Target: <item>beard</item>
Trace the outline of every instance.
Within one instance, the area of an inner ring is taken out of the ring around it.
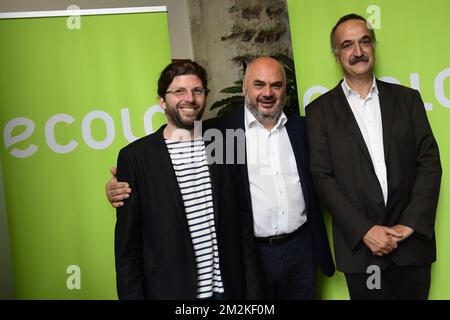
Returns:
[[[166,111],[166,115],[172,122],[176,127],[181,129],[190,130],[194,129],[194,121],[200,121],[202,117],[204,110],[204,106],[200,106],[199,104],[195,103],[187,103],[180,101],[175,107],[167,106]],[[183,119],[183,117],[180,112],[180,108],[184,107],[191,107],[195,109],[195,110],[199,110],[197,114],[193,120],[191,118],[187,119]]]
[[[264,113],[258,110],[258,103],[260,102],[264,103],[271,102],[271,99],[261,99],[257,98],[254,104],[249,97],[248,92],[246,92],[245,97],[245,103],[248,109],[258,121],[262,124],[272,123],[275,121],[277,121],[282,112],[285,103],[286,97],[285,97],[275,105],[275,109],[269,113]]]

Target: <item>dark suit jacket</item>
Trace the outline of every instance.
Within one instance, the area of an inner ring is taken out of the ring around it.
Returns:
[[[300,178],[302,190],[305,199],[307,218],[312,237],[313,250],[316,261],[325,275],[330,276],[334,273],[334,266],[324,225],[322,213],[318,205],[313,187],[309,169],[309,164],[308,149],[306,135],[306,127],[304,119],[294,114],[287,114],[288,120],[286,123],[287,132],[293,149]],[[238,129],[245,130],[244,119],[244,107],[227,113],[221,118],[212,119],[205,122],[205,127],[219,127],[223,130],[230,129]],[[237,179],[235,185],[240,188],[238,193],[242,194],[241,201],[245,208],[241,211],[247,212],[251,215],[252,208],[249,181],[247,167],[245,163],[235,166],[237,170]]]
[[[183,203],[177,181],[163,135],[164,126],[155,133],[135,141],[120,151],[118,159],[118,179],[129,183],[133,191],[129,200],[125,201],[125,205],[117,210],[117,221],[115,235],[115,252],[118,295],[120,299],[195,299],[197,286],[196,266],[193,248]],[[210,165],[210,172],[212,187],[216,229],[222,278],[226,297],[230,299],[261,298],[261,291],[251,222],[246,214],[241,214],[238,210],[232,178],[224,166]]]
[[[436,259],[434,227],[436,210],[440,186],[441,170],[438,148],[429,125],[423,103],[417,91],[398,85],[377,81],[382,120],[384,149],[388,183],[388,201],[385,207],[382,191],[373,166],[367,147],[342,89],[340,83],[332,90],[313,101],[306,109],[312,175],[316,190],[328,208],[333,220],[333,234],[336,260],[338,269],[347,273],[365,273],[368,265],[377,265],[384,268],[393,262],[398,265],[407,266],[427,265]],[[411,237],[399,243],[399,247],[390,254],[382,257],[374,256],[361,239],[373,225],[393,226],[397,224],[402,224],[412,227],[415,231]]]

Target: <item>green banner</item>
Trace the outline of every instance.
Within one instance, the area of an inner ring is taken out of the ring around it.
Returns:
[[[18,299],[116,299],[114,259],[114,232],[115,216],[104,195],[104,184],[109,178],[108,165],[114,166],[119,149],[131,141],[154,131],[166,120],[159,105],[156,92],[159,73],[170,61],[169,39],[165,7],[147,7],[133,10],[76,11],[67,16],[47,17],[55,12],[39,13],[42,17],[15,18],[4,13],[0,22],[0,127],[2,131],[0,152],[3,171],[12,255],[15,292]]]
[[[330,31],[340,17],[349,13],[356,13],[365,17],[374,26],[377,38],[375,75],[380,79],[402,84],[419,90],[426,105],[427,114],[440,149],[443,174],[436,224],[437,252],[437,261],[432,268],[432,284],[429,299],[450,299],[450,232],[449,202],[450,194],[450,141],[447,126],[450,121],[450,44],[449,40],[450,21],[447,16],[450,11],[450,2],[446,0],[413,1],[407,0],[350,0],[340,1],[318,0],[288,0],[289,15],[299,91],[299,100],[303,102],[301,113],[305,114],[303,107],[316,97],[334,87],[342,77],[340,66],[335,61],[330,48]],[[322,297],[326,299],[347,299],[348,295],[343,274],[339,272],[331,279],[322,278]]]

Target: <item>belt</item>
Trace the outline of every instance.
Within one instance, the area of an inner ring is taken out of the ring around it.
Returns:
[[[299,234],[306,224],[307,223],[302,224],[298,229],[291,233],[278,235],[266,237],[255,237],[256,242],[265,244],[274,245],[279,245],[284,243],[288,241],[294,237],[298,234]]]

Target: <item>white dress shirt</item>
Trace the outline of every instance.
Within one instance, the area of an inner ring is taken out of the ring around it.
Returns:
[[[254,224],[254,232],[256,237],[264,237],[290,233],[294,231],[306,222],[305,204],[294,154],[285,125],[288,120],[283,112],[271,132],[265,128],[245,106],[245,123],[246,145],[247,163]]]
[[[381,112],[379,98],[379,93],[376,84],[376,80],[374,76],[372,86],[370,91],[366,98],[364,99],[355,91],[350,88],[345,80],[345,77],[341,85],[361,132],[370,155],[376,174],[382,190],[385,204],[386,205],[388,196],[387,173],[384,154],[383,135]]]

